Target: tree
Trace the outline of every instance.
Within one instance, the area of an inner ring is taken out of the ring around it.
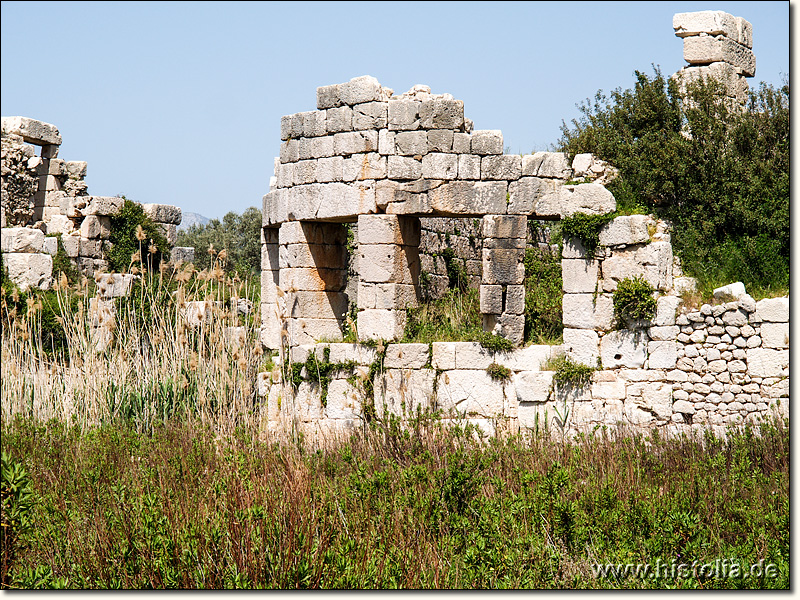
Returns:
[[[222,250],[226,250],[226,257],[223,263],[226,270],[230,272],[235,271],[242,273],[260,273],[260,241],[260,232],[262,220],[261,211],[251,206],[240,215],[229,211],[222,220],[214,219],[204,225],[196,224],[183,231],[179,231],[177,245],[195,247],[195,265],[200,269],[209,268],[211,261],[209,250],[213,247],[213,252],[218,253]]]
[[[687,273],[696,276],[703,288],[738,280],[755,289],[786,288],[789,282],[789,91],[788,80],[779,90],[763,83],[757,92],[752,92],[745,110],[730,109],[723,86],[714,80],[695,82],[682,94],[675,81],[665,79],[657,68],[652,78],[637,71],[634,89],[612,91],[610,98],[600,93],[579,107],[583,116],[562,127],[561,149],[571,155],[589,151],[620,169],[620,176],[609,185],[622,211],[647,210],[671,221],[674,227],[672,240]]]

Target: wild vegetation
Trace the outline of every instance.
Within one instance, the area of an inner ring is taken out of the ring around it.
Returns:
[[[561,149],[572,155],[589,151],[619,168],[620,176],[609,185],[622,212],[652,212],[673,222],[672,242],[688,274],[697,277],[704,290],[740,280],[755,297],[788,291],[789,277],[789,79],[778,89],[764,83],[752,93],[744,111],[732,110],[721,85],[714,80],[692,84],[683,96],[677,84],[656,69],[652,77],[638,71],[633,89],[617,89],[608,96],[601,92],[580,106],[582,116],[562,126]]]
[[[227,256],[224,268],[227,272],[237,271],[242,277],[246,274],[259,275],[261,268],[261,252],[260,248],[262,216],[260,210],[251,206],[240,215],[234,212],[228,212],[221,220],[213,219],[205,225],[197,224],[193,225],[186,230],[179,231],[177,245],[195,248],[195,263],[198,269],[209,269],[214,258],[208,249],[226,250]]]

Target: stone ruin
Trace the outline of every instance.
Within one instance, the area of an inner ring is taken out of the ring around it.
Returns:
[[[284,363],[303,363],[312,352],[319,361],[355,365],[356,377],[373,376],[370,367],[379,359],[382,366],[373,379],[374,398],[367,400],[346,369],[332,378],[325,395],[309,375],[295,388],[277,372],[261,375],[260,391],[267,400],[270,428],[296,427],[311,436],[347,432],[364,420],[370,400],[376,416],[409,419],[419,410],[442,409],[445,419],[472,422],[491,435],[502,422],[513,431],[550,424],[573,432],[613,424],[663,428],[673,434],[755,420],[773,411],[788,417],[788,297],[754,302],[740,284],[714,293],[730,301],[694,310],[682,309],[680,293],[694,289],[694,280],[683,276],[672,251],[669,224],[646,215],[618,216],[600,231],[600,248],[592,256],[574,239],[563,244],[563,346],[529,346],[509,352],[492,352],[473,342],[396,343],[404,334],[407,308],[417,306],[423,296],[422,273],[437,266],[435,252],[449,246],[468,269],[473,285],[479,286],[484,329],[521,345],[524,325],[524,253],[527,245],[544,242],[529,238],[528,219],[554,221],[576,213],[603,214],[616,210],[616,201],[604,185],[615,176],[614,168],[590,155],[577,155],[570,164],[563,153],[505,154],[500,130],[474,130],[461,101],[419,85],[398,96],[370,76],[317,88],[317,110],[282,117],[280,154],[263,205],[262,264],[262,342]],[[731,100],[743,105],[747,95],[746,77],[754,75],[751,25],[743,19],[711,11],[674,15],[675,34],[683,38],[688,66],[675,75],[681,79],[711,76],[723,80]],[[657,290],[656,318],[634,329],[615,330],[612,294],[620,280],[640,275]],[[588,387],[578,390],[559,389],[546,362],[562,354],[596,370]],[[380,340],[383,356],[372,346],[341,343],[349,308],[357,308],[355,324],[359,341]],[[493,362],[510,369],[507,381],[496,381],[485,371]],[[453,245],[441,233],[469,231],[470,244]]]
[[[10,278],[24,290],[30,287],[47,289],[51,286],[53,258],[58,249],[58,233],[65,252],[75,266],[86,276],[107,279],[108,262],[104,259],[111,232],[111,218],[123,207],[124,198],[88,195],[86,181],[87,163],[82,161],[66,161],[58,158],[62,138],[56,126],[25,117],[2,117],[2,201],[1,205],[3,265],[8,268]],[[174,246],[181,217],[181,209],[175,206],[160,204],[142,204],[143,209],[163,231],[170,245]],[[191,258],[185,249],[178,249],[183,259]],[[114,280],[119,287],[120,278],[115,276]],[[41,147],[40,154],[36,155],[36,147]]]

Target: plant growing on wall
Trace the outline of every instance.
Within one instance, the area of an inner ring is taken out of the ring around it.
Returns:
[[[638,321],[649,321],[654,317],[656,309],[656,301],[653,295],[655,290],[641,275],[630,278],[625,278],[618,283],[617,288],[613,293],[614,314],[618,321],[623,322],[630,325]]]
[[[599,244],[599,233],[602,227],[611,221],[616,215],[616,213],[610,213],[603,215],[590,215],[581,213],[577,213],[569,217],[562,219],[560,229],[563,241],[569,238],[575,238],[581,241],[589,257],[593,255]]]
[[[139,262],[132,259],[138,253],[139,260],[149,269],[157,269],[163,257],[168,257],[170,249],[168,242],[159,228],[144,212],[142,206],[125,198],[123,206],[117,214],[111,217],[110,247],[106,250],[106,255],[111,271],[122,272],[126,271],[132,262]]]

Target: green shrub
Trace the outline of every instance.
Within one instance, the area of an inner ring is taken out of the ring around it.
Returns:
[[[12,458],[3,450],[0,456],[0,557],[2,568],[0,575],[2,587],[7,588],[9,584],[9,571],[14,564],[17,553],[20,549],[21,541],[32,527],[31,510],[33,503],[33,492],[28,474],[23,465]]]
[[[539,343],[558,343],[562,335],[563,329],[562,306],[563,290],[560,257],[554,253],[536,248],[528,248],[525,253],[524,263],[525,269],[525,321],[524,340]]]
[[[208,251],[212,245],[216,253],[224,249],[227,255],[222,266],[227,272],[252,273],[256,274],[261,272],[261,234],[262,218],[261,211],[254,207],[249,207],[240,215],[234,212],[228,212],[221,221],[213,218],[208,224],[197,224],[178,232],[177,246],[192,246],[195,250],[194,262],[198,269],[210,268],[213,257]],[[352,244],[352,232],[348,232],[348,244]]]
[[[509,368],[494,362],[487,367],[486,371],[489,376],[496,381],[506,381],[510,380],[511,376],[511,371]]]
[[[123,206],[117,214],[111,217],[111,232],[106,254],[110,270],[116,272],[126,272],[131,264],[133,254],[139,252],[143,264],[149,269],[157,269],[162,259],[169,257],[170,247],[162,232],[158,227],[145,213],[141,205],[126,199]],[[137,231],[141,231],[144,236],[141,240],[137,238]],[[150,252],[151,246],[156,252]]]
[[[551,370],[555,371],[553,378],[554,383],[563,388],[567,388],[580,389],[585,387],[590,383],[592,374],[596,369],[574,361],[565,355],[562,355],[547,362],[543,368],[545,370]]]
[[[560,229],[563,241],[569,238],[575,238],[581,241],[586,251],[589,258],[593,256],[599,244],[599,233],[603,226],[610,222],[616,215],[616,213],[610,213],[603,215],[593,215],[577,213],[561,220]]]
[[[655,290],[649,283],[640,276],[626,278],[618,282],[617,288],[613,293],[614,314],[618,321],[630,324],[637,321],[649,321],[654,317],[656,309],[656,301],[653,295]]]
[[[687,273],[696,277],[704,290],[739,279],[751,290],[789,287],[789,79],[780,89],[764,84],[751,95],[744,111],[729,110],[721,84],[712,80],[691,85],[683,96],[674,81],[666,79],[657,68],[653,78],[637,71],[634,89],[616,89],[609,97],[599,92],[592,101],[586,101],[580,108],[582,117],[562,126],[561,149],[571,155],[590,151],[619,169],[620,174],[609,186],[621,211],[653,212],[673,222],[673,244]]]
[[[70,259],[67,254],[62,243],[61,234],[57,234],[58,241],[57,252],[53,259],[53,264],[52,273],[56,281],[61,272],[67,277],[67,281],[72,284],[77,283],[80,279],[80,272]]]

